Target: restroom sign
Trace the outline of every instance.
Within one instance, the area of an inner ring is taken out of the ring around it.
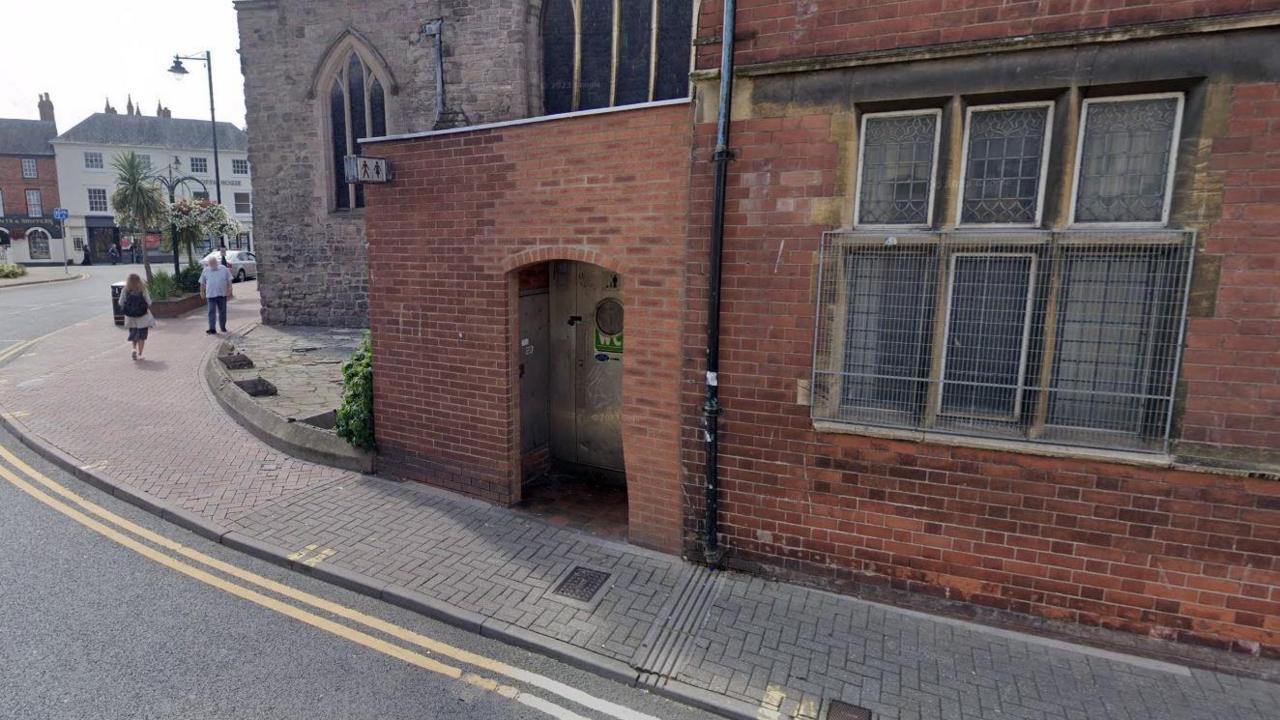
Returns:
[[[387,159],[352,155],[344,156],[345,181],[349,183],[385,183],[391,179],[391,170]]]
[[[623,353],[623,334],[611,335],[603,333],[598,329],[595,330],[594,349],[598,352],[618,354]]]

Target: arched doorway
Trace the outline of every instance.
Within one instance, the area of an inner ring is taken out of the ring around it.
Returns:
[[[519,289],[518,345],[515,349],[520,370],[522,505],[532,512],[561,524],[620,539],[626,537],[627,500],[622,431],[625,310],[621,274],[598,265],[572,260],[554,260],[527,266],[516,272]]]

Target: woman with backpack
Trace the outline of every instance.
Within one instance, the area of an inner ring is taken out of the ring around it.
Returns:
[[[156,325],[155,319],[150,312],[151,299],[142,280],[138,274],[134,273],[129,276],[118,300],[124,317],[125,327],[129,332],[128,338],[133,348],[132,354],[133,360],[141,360],[150,328]]]

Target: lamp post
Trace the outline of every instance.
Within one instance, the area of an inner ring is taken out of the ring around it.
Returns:
[[[172,65],[169,69],[179,80],[190,72],[183,65],[183,60],[203,61],[207,69],[211,120],[213,159],[216,190],[216,199],[218,204],[222,204],[219,157],[217,139],[217,130],[211,64],[211,51],[206,51],[201,55],[185,56],[175,55]]]
[[[155,175],[155,179],[167,190],[169,203],[171,207],[176,200],[175,195],[176,188],[188,182],[194,182],[198,183],[207,196],[207,188],[200,179],[190,176],[184,176],[174,177],[175,167],[180,171],[181,162],[179,156],[174,156],[172,163],[167,168],[167,176]],[[175,280],[180,272],[178,240],[175,226],[171,221],[170,230],[173,247],[174,276]],[[146,252],[145,237],[143,251]]]

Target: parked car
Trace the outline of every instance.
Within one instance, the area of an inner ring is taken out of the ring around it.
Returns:
[[[239,282],[248,279],[256,279],[257,271],[256,256],[251,252],[240,250],[226,250],[226,262],[232,273],[234,281]],[[202,260],[206,263],[211,258],[217,258],[221,261],[222,251],[217,250],[210,253]]]

